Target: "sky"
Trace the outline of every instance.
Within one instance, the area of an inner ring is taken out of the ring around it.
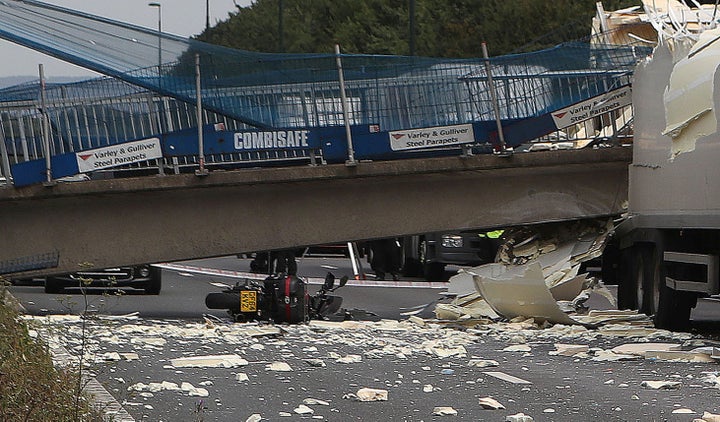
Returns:
[[[0,77],[9,76],[38,76],[38,64],[43,63],[46,76],[50,81],[53,77],[64,76],[97,76],[97,74],[74,65],[66,63],[24,47],[0,39],[0,56],[2,60],[0,67]],[[149,28],[157,30],[158,18],[157,8],[148,6],[152,0],[40,0],[47,3]],[[206,0],[154,0],[162,5],[162,30],[166,32],[187,37],[199,34],[204,30],[206,21]],[[211,26],[217,22],[227,19],[229,13],[237,10],[234,3],[242,7],[251,5],[251,0],[209,0]]]

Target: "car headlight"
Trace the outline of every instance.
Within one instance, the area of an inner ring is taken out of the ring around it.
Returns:
[[[458,235],[443,235],[441,243],[442,247],[451,248],[458,248],[463,247],[463,238]]]
[[[141,267],[139,271],[139,275],[142,277],[148,277],[150,273],[150,271],[149,267]]]

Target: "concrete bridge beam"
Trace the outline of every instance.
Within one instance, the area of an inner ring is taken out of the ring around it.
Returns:
[[[49,254],[59,256],[58,266],[33,274],[78,271],[84,262],[98,268],[133,264],[163,262],[351,240],[358,240],[456,229],[503,227],[515,225],[621,214],[627,195],[627,168],[632,156],[630,148],[607,149],[526,153],[504,158],[490,155],[360,163],[355,168],[338,165],[210,172],[209,176],[181,175],[104,180],[0,190],[0,217],[3,227],[0,239],[0,265],[15,260]]]

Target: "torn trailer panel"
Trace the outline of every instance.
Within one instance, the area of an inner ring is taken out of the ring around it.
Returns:
[[[718,111],[720,107],[720,71],[720,31],[708,19],[713,10],[703,6],[693,7],[674,1],[670,3],[645,1],[645,11],[659,35],[660,40],[652,55],[639,64],[634,74],[633,88],[634,128],[633,160],[629,170],[629,198],[627,219],[617,227],[612,244],[619,254],[605,257],[617,270],[618,298],[620,309],[636,309],[653,316],[657,327],[679,330],[688,329],[692,310],[700,297],[719,292],[720,284],[716,263],[720,258],[720,165],[720,134],[718,130]]]

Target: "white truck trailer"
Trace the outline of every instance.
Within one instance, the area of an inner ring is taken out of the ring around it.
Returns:
[[[705,29],[693,34],[674,33],[674,38],[662,38],[651,57],[639,66],[635,73],[633,87],[634,129],[633,159],[629,169],[629,193],[628,216],[616,229],[613,247],[606,252],[619,250],[619,254],[606,253],[606,264],[617,264],[618,299],[620,308],[637,309],[655,317],[656,326],[671,329],[683,329],[688,325],[691,309],[696,306],[698,297],[718,294],[720,290],[719,270],[720,242],[720,131],[718,127],[720,104],[720,29]]]

